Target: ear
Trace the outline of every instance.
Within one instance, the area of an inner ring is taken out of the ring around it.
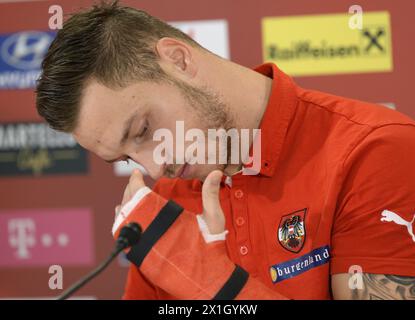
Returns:
[[[180,78],[192,78],[196,76],[197,70],[196,65],[193,54],[195,50],[192,46],[178,39],[165,37],[158,40],[155,47],[155,50],[159,58],[159,62],[162,69],[167,73],[171,75],[174,75]]]

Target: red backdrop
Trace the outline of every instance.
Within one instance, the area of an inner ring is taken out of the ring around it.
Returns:
[[[91,154],[88,159],[88,173],[79,175],[17,176],[0,176],[0,211],[5,212],[12,209],[61,208],[92,208],[94,253],[95,263],[105,258],[114,243],[110,233],[113,220],[113,207],[121,198],[127,177],[115,177],[113,167]],[[265,16],[281,16],[329,13],[346,13],[352,2],[344,0],[284,0],[246,0],[242,1],[220,0],[199,1],[189,0],[152,0],[134,1],[130,0],[122,3],[142,9],[167,21],[178,21],[224,19],[228,20],[230,57],[234,61],[246,66],[252,67],[262,63],[261,18]],[[415,111],[412,100],[415,48],[413,37],[413,14],[415,10],[415,3],[407,0],[380,0],[374,1],[362,0],[358,2],[366,11],[376,11],[385,10],[390,12],[391,20],[394,70],[392,72],[304,77],[294,79],[302,86],[341,95],[373,102],[393,102],[398,110],[415,118]],[[48,30],[49,6],[56,4],[62,5],[65,14],[71,12],[82,6],[87,7],[92,1],[55,0],[11,3],[0,3],[0,34],[26,30]],[[40,297],[57,295],[60,291],[51,291],[48,286],[49,275],[47,266],[32,267],[0,267],[0,297]],[[13,122],[40,121],[35,109],[33,89],[24,90],[0,90],[0,123]],[[116,262],[103,274],[78,294],[84,296],[92,296],[103,299],[119,298],[122,294],[127,268]],[[63,266],[65,287],[86,273],[94,264],[87,266]]]

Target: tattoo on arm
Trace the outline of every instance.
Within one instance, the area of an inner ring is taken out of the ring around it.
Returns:
[[[415,277],[376,274],[362,273],[363,281],[363,289],[352,289],[352,299],[359,300],[415,300]]]

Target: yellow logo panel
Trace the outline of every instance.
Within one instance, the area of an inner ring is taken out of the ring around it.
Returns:
[[[267,62],[274,62],[287,73],[294,76],[317,75],[343,73],[381,72],[393,70],[391,40],[390,19],[388,11],[380,12],[363,12],[363,20],[362,29],[353,29],[349,27],[349,20],[354,15],[350,14],[338,14],[280,17],[268,17],[262,19],[263,58]]]

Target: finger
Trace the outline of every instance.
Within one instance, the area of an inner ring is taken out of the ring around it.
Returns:
[[[223,212],[221,207],[219,198],[220,184],[223,173],[219,170],[215,170],[210,173],[205,180],[203,184],[202,190],[203,212],[203,217],[208,227],[211,234],[217,234],[223,232],[225,229],[225,220]]]
[[[130,200],[139,189],[145,186],[145,185],[142,173],[138,169],[134,169],[129,179],[129,181],[124,191],[123,198],[121,204],[122,205],[123,205]]]
[[[128,186],[132,195],[139,189],[145,186],[145,184],[143,176],[140,170],[138,169],[134,169],[130,177]]]

